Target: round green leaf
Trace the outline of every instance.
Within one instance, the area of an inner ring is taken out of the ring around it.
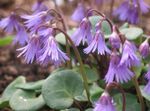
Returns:
[[[42,94],[45,101],[48,106],[54,109],[65,109],[71,106],[73,102],[74,97],[81,95],[82,95],[84,88],[83,89],[83,84],[82,80],[77,72],[75,72],[71,70],[61,70],[63,71],[55,72],[55,74],[51,74],[46,80],[43,85],[42,90]]]
[[[26,82],[25,77],[21,76],[19,76],[19,77],[15,79],[12,83],[10,83],[4,91],[2,95],[2,98],[9,100],[16,91],[18,90],[15,86],[19,84],[24,83]]]
[[[44,82],[44,80],[40,80],[36,82],[25,83],[17,85],[16,84],[16,88],[19,88],[25,90],[40,90],[41,89]]]
[[[134,40],[141,36],[143,34],[143,30],[141,28],[135,27],[131,27],[129,28],[125,28],[120,30],[122,34],[124,34],[127,39],[130,40]]]
[[[86,65],[84,65],[84,68],[87,76],[88,82],[88,83],[92,83],[98,80],[99,78],[97,73],[96,70],[93,69]],[[72,69],[80,73],[80,67],[75,67]]]
[[[36,93],[33,91],[27,91],[19,89],[19,90],[15,92],[10,100],[10,101],[9,103],[11,108],[16,111],[36,111],[43,107],[45,104],[44,100],[43,99],[42,95],[41,95],[38,97],[36,97]]]
[[[136,96],[128,93],[126,93],[126,111],[140,111],[140,105],[137,101],[137,100]],[[121,94],[117,94],[114,96],[114,100],[116,104],[117,110],[118,111],[122,111],[122,103],[123,105],[122,100],[122,95]]]
[[[149,101],[150,101],[150,94],[148,94],[144,91],[144,87],[146,86],[140,86],[140,89],[143,97]]]

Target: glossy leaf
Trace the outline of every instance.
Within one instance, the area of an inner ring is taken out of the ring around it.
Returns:
[[[65,109],[69,107],[73,104],[73,101],[76,96],[78,96],[82,95],[84,88],[83,89],[83,84],[82,80],[77,72],[70,70],[64,70],[60,71],[54,73],[56,74],[51,74],[46,80],[43,85],[42,90],[42,94],[45,101],[48,106],[54,109]]]

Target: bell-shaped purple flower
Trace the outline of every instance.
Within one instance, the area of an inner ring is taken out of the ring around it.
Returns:
[[[65,61],[69,60],[69,59],[65,53],[60,50],[56,41],[54,37],[52,36],[54,35],[50,35],[45,42],[44,46],[41,50],[40,52],[42,53],[40,57],[39,58],[39,62],[44,65],[46,65],[50,62],[56,65],[58,65],[65,62]]]
[[[120,65],[126,64],[126,65],[130,67],[133,66],[139,66],[140,64],[140,60],[136,54],[137,49],[135,45],[127,40],[126,40],[123,46],[122,59],[121,57]]]
[[[114,25],[113,27],[113,31],[109,38],[109,41],[111,45],[113,48],[118,48],[116,49],[120,48],[121,41],[119,35],[116,30]]]
[[[48,10],[48,7],[47,9],[46,4],[45,6],[42,0],[38,0],[32,7],[32,11],[35,13],[39,13],[39,12]]]
[[[34,32],[38,26],[47,21],[51,19],[50,15],[46,12],[48,11],[41,11],[41,12],[31,15],[22,15],[21,17],[27,21],[23,22],[25,23],[27,28]]]
[[[14,32],[18,27],[19,24],[18,17],[15,13],[12,12],[11,15],[5,18],[0,21],[0,28],[4,29],[6,31],[4,32],[10,33]]]
[[[116,111],[115,104],[114,106],[113,100],[107,92],[104,92],[96,103],[94,108],[93,111]]]
[[[79,22],[85,17],[85,14],[86,10],[83,4],[81,3],[79,3],[77,7],[71,17],[72,19],[73,20]]]
[[[144,87],[144,91],[149,94],[150,94],[150,66],[147,73],[145,76],[148,81],[147,85]]]
[[[24,57],[26,62],[29,63],[31,63],[38,58],[39,54],[39,51],[41,47],[40,37],[39,36],[34,34],[34,35],[31,36],[30,40],[29,40],[27,45],[21,48],[17,49],[17,51],[21,51],[21,52],[18,56],[18,57],[23,56]]]
[[[23,44],[24,46],[26,42],[27,44],[28,39],[28,35],[24,27],[25,26],[19,25],[17,29],[17,33],[15,38],[14,39],[13,43],[15,44],[18,43],[23,46]]]
[[[123,83],[123,82],[127,82],[134,76],[133,72],[131,72],[127,66],[125,64],[119,65],[120,61],[120,56],[116,54],[118,53],[114,52],[111,54],[110,61],[108,71],[105,77],[105,81],[108,83],[110,83],[114,81],[115,79],[115,81]]]
[[[84,45],[87,40],[88,44],[91,40],[92,38],[91,28],[92,28],[90,21],[86,18],[84,18],[81,22],[79,27],[72,36],[71,38],[77,47],[78,46],[79,46],[82,41],[83,44]]]
[[[139,22],[139,18],[138,5],[133,3],[134,2],[131,2],[127,0],[125,1],[115,10],[113,15],[118,16],[121,21],[126,21],[133,24],[137,24]]]
[[[140,45],[139,50],[140,54],[141,52],[142,57],[144,57],[144,58],[148,56],[149,54],[149,46],[148,39],[147,39]]]
[[[105,41],[105,39],[103,33],[99,30],[97,31],[96,32],[96,33],[93,38],[93,39],[87,48],[84,49],[84,52],[87,54],[91,52],[93,53],[93,52],[97,51],[98,54],[103,55],[106,53],[104,52],[109,53],[110,53],[110,51],[107,47]]]
[[[145,2],[143,1],[145,0],[133,0],[134,4],[139,4],[141,12],[142,13],[144,14],[149,12],[150,6]]]

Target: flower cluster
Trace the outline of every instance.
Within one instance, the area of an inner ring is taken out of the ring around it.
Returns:
[[[150,8],[150,6],[143,1],[145,0],[132,0],[134,1],[130,0],[126,0],[114,11],[114,15],[120,17],[118,18],[122,21],[128,21],[129,23],[136,24],[140,21],[139,20],[140,13],[143,14],[148,13]]]

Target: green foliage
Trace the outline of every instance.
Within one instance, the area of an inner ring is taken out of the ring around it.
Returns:
[[[18,111],[36,111],[43,107],[45,104],[44,100],[43,99],[42,95],[41,95],[37,97],[36,98],[36,93],[33,91],[29,91],[21,90],[21,89],[15,92],[10,100],[10,106],[13,110]]]
[[[81,111],[79,109],[75,108],[69,108],[71,109],[59,110],[62,111]]]
[[[13,40],[13,37],[11,36],[6,36],[8,37],[0,38],[0,46],[5,46],[11,44]]]
[[[80,95],[82,94],[84,89],[83,86],[82,80],[77,72],[70,70],[62,70],[64,71],[55,72],[55,74],[50,75],[46,80],[43,85],[42,90],[42,94],[45,101],[48,106],[55,109],[65,109],[71,106],[73,103],[75,97]]]
[[[146,100],[150,101],[150,95],[145,92],[144,90],[144,86],[140,86],[140,88],[142,95]]]
[[[136,96],[128,93],[126,93],[126,111],[140,111],[140,105],[137,100]],[[114,96],[114,100],[116,104],[117,111],[122,111],[122,107],[123,103],[122,102],[122,95],[121,94],[117,94],[115,95]]]

